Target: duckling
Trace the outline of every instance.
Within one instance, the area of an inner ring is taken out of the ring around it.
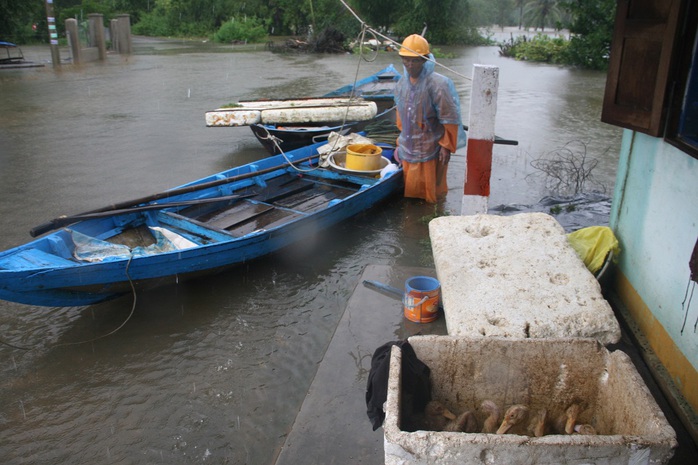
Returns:
[[[582,407],[579,403],[574,403],[566,409],[566,413],[567,419],[565,426],[565,434],[573,434],[576,423],[578,418],[582,411]]]
[[[575,402],[568,406],[564,413],[557,417],[554,423],[554,432],[557,434],[573,434],[575,425],[579,416],[583,409],[580,403]]]
[[[532,420],[531,424],[529,425],[529,429],[530,435],[537,437],[541,437],[548,434],[548,427],[547,418],[548,414],[547,409],[543,408],[544,409],[539,410],[536,416]]]
[[[430,431],[442,431],[446,426],[449,420],[455,420],[456,416],[451,412],[439,401],[431,400],[433,401],[428,402],[424,411],[424,429]]]
[[[529,414],[529,408],[526,406],[519,403],[508,408],[504,415],[502,422],[495,434],[524,434],[528,426],[527,422]]]
[[[469,411],[466,411],[461,414],[455,419],[447,423],[443,431],[461,432],[470,433],[474,433],[478,431],[478,423],[476,418],[473,412]]]
[[[464,412],[457,416],[445,407],[445,405],[438,401],[430,401],[425,408],[424,415],[424,430],[435,431],[464,432],[476,432],[478,428],[477,421],[473,413],[469,411]]]
[[[574,431],[576,434],[589,435],[596,435],[597,433],[595,429],[592,425],[588,424],[578,424],[574,426]]]
[[[496,403],[491,400],[485,400],[480,404],[480,409],[486,416],[483,422],[482,433],[487,433],[491,434],[496,433],[500,422],[501,413],[499,408]]]

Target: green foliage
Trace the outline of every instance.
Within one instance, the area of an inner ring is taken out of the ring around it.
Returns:
[[[426,0],[412,0],[410,7],[406,8],[403,14],[397,21],[394,27],[394,32],[403,37],[413,33],[420,33],[426,25],[427,28],[426,37],[431,44],[477,44],[482,39],[470,22],[470,8],[467,0],[444,0],[437,2]]]
[[[214,41],[222,43],[229,43],[237,41],[250,42],[261,42],[267,36],[266,31],[260,20],[256,18],[248,18],[245,20],[232,20],[224,23],[214,35]]]
[[[614,22],[616,0],[439,0],[349,0],[349,4],[362,19],[382,33],[400,37],[422,32],[426,25],[426,36],[431,44],[481,45],[489,42],[476,31],[475,26],[495,24],[545,27],[566,25],[572,34],[570,40],[537,36],[530,40],[518,39],[500,45],[501,54],[518,59],[570,65],[602,70],[607,67]],[[155,36],[213,36],[214,40],[222,42],[243,41],[253,42],[263,40],[267,32],[279,35],[319,33],[331,27],[351,39],[359,35],[361,24],[336,0],[55,0],[54,7],[59,35],[63,35],[65,19],[72,17],[85,21],[89,13],[103,13],[105,25],[117,13],[131,14],[132,30],[135,34]],[[43,1],[0,0],[0,38],[22,44],[34,41],[48,42],[48,30]]]
[[[30,2],[13,0],[0,0],[0,40],[9,41],[20,45],[37,40],[48,40],[48,31],[44,6],[44,3],[40,1],[34,1]],[[37,24],[37,31],[32,30],[32,24]]]
[[[570,65],[584,68],[602,70],[607,67],[614,24],[615,10],[615,0],[568,0],[559,2],[559,6],[567,9],[572,18],[569,25],[571,36],[569,40],[538,35],[529,40],[523,37],[500,44],[500,55],[523,60],[536,61]],[[526,5],[534,4],[537,0],[531,0]]]
[[[497,25],[501,27],[510,26],[518,23],[518,14],[513,4],[514,0],[469,0],[472,24],[479,27]]]
[[[541,62],[559,64],[565,64],[567,57],[566,51],[569,46],[569,41],[561,37],[552,38],[543,34],[538,34],[531,39],[528,39],[524,36],[520,36],[515,39],[511,40],[500,45],[500,54],[503,56],[512,57],[518,60]]]
[[[384,0],[380,1],[372,0],[354,0],[350,3],[354,8],[355,12],[365,21],[374,28],[384,33],[389,31],[397,22],[399,18],[405,14],[405,12],[409,10],[408,6],[410,3],[403,0]]]
[[[174,35],[174,30],[169,25],[166,17],[158,12],[147,13],[142,14],[140,20],[136,24],[132,25],[132,33],[139,35],[165,37]]]
[[[546,26],[552,26],[558,29],[562,22],[563,13],[561,9],[559,0],[527,0],[523,6],[523,19],[526,25],[539,29],[544,30]]]
[[[564,3],[573,15],[573,19],[569,27],[572,36],[567,58],[568,62],[582,67],[601,70],[607,67],[613,33],[616,4],[615,0],[593,0],[579,1],[569,0]]]

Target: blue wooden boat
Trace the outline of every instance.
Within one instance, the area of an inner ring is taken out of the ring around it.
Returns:
[[[372,75],[362,79],[353,84],[343,86],[322,96],[328,98],[352,96],[375,102],[377,106],[377,113],[374,118],[366,121],[348,121],[343,124],[337,121],[308,123],[286,124],[251,124],[250,128],[258,139],[270,154],[279,154],[279,148],[284,151],[291,150],[325,140],[332,131],[343,135],[364,130],[368,125],[377,121],[395,121],[394,88],[401,75],[392,64]],[[278,141],[278,147],[272,140],[270,136],[275,137]]]
[[[83,306],[115,298],[132,292],[132,285],[137,289],[146,289],[221,270],[273,252],[368,209],[398,190],[402,182],[401,171],[393,172],[381,178],[372,173],[356,173],[317,167],[317,149],[320,143],[281,155],[273,156],[209,176],[162,193],[69,217],[61,217],[32,230],[32,235],[41,237],[18,247],[0,252],[0,299],[32,305],[51,306]]]

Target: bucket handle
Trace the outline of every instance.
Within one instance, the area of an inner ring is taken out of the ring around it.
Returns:
[[[430,296],[426,296],[421,299],[421,301],[415,304],[411,305],[408,302],[408,298],[406,294],[403,298],[403,305],[407,308],[412,309],[418,307],[428,300]]]

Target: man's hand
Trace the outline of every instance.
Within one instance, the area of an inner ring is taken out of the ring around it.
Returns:
[[[439,162],[444,165],[448,164],[449,163],[451,154],[450,150],[444,147],[440,147],[439,158]]]

